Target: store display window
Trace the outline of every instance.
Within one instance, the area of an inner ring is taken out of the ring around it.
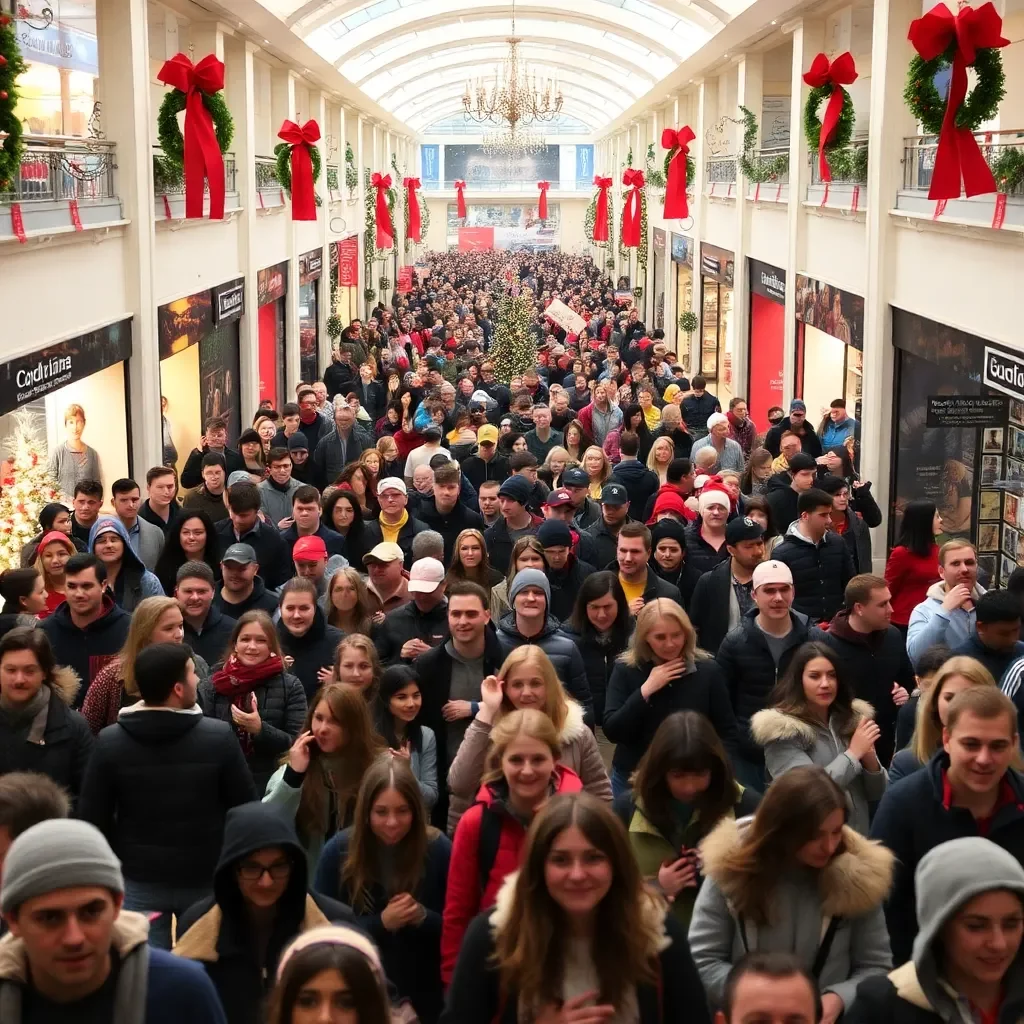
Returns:
[[[750,302],[749,377],[747,390],[748,412],[754,423],[761,432],[767,429],[767,413],[769,408],[782,405],[783,391],[786,275],[784,270],[754,259],[749,259]]]
[[[280,410],[282,403],[287,401],[285,368],[286,348],[285,296],[287,292],[288,278],[288,261],[257,271],[258,333],[259,401],[270,401],[275,409]]]
[[[332,312],[341,318],[343,326],[347,326],[353,318],[360,316],[360,305],[358,291],[358,241],[354,235],[330,245],[332,308],[328,310],[328,317]]]
[[[302,381],[309,383],[319,378],[319,303],[320,299],[319,292],[323,261],[323,249],[316,249],[299,256],[299,319],[300,341],[300,377]]]
[[[692,239],[672,232],[670,237],[671,251],[671,261],[675,276],[676,301],[675,350],[682,364],[691,375],[697,365],[697,356],[692,350],[695,338],[699,338],[699,331],[688,335],[679,325],[679,318],[686,312],[694,312],[693,273],[694,245]],[[668,332],[668,336],[672,338],[672,332]]]
[[[704,243],[701,247],[701,285],[702,289],[699,368],[708,385],[708,390],[717,396],[725,409],[734,392],[734,355],[732,310],[733,306],[734,256],[732,252]]]

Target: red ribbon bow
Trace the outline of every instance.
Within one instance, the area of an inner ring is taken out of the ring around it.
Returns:
[[[320,128],[315,120],[311,119],[301,126],[290,120],[285,120],[277,136],[292,147],[290,156],[292,212],[292,220],[297,221],[316,221],[315,195],[312,160],[310,150],[321,137]]]
[[[687,187],[686,174],[686,160],[689,150],[689,143],[695,139],[695,133],[688,125],[678,130],[667,128],[663,130],[661,141],[662,148],[670,151],[676,149],[677,151],[670,161],[668,167],[663,215],[665,219],[686,219],[689,215],[686,191]]]
[[[386,193],[393,183],[390,175],[385,175],[375,172],[371,178],[371,184],[377,191],[375,213],[375,248],[380,249],[387,249],[392,247],[394,240],[394,229],[390,212],[387,202]]]
[[[594,241],[609,241],[608,222],[608,191],[613,183],[613,179],[609,177],[594,176],[594,184],[599,190],[597,197],[594,225],[592,235]]]
[[[803,75],[803,81],[814,89],[831,84],[832,88],[819,133],[819,171],[822,182],[831,182],[830,168],[825,153],[825,147],[837,128],[844,101],[845,91],[841,86],[851,84],[858,78],[853,56],[847,51],[830,63],[825,53],[818,53],[813,60],[809,71]]]
[[[464,192],[467,183],[463,180],[455,180],[454,185],[457,195],[457,215],[459,219],[465,219],[467,216],[466,204]]]
[[[641,235],[641,200],[640,193],[645,183],[642,171],[630,168],[624,172],[622,182],[626,187],[631,189],[623,206],[622,227],[621,234],[622,244],[626,247],[639,247]]]
[[[186,218],[203,218],[204,180],[209,181],[211,219],[223,219],[225,203],[225,176],[223,159],[216,136],[212,116],[203,103],[202,93],[212,94],[224,89],[225,66],[214,54],[207,55],[195,66],[183,52],[164,62],[157,79],[187,95],[184,134],[184,146],[185,206]]]
[[[1002,47],[1010,43],[1001,34],[1001,19],[992,3],[988,2],[977,9],[965,7],[955,15],[942,3],[911,23],[908,37],[918,54],[926,61],[934,60],[956,42],[949,89],[928,197],[935,200],[959,198],[962,176],[965,195],[970,196],[996,192],[994,177],[971,130],[956,127],[955,117],[967,95],[968,81],[966,68],[974,63],[978,49]]]
[[[421,242],[421,216],[416,191],[421,185],[420,179],[412,177],[407,177],[402,180],[407,193],[407,205],[409,212],[409,224],[408,235],[411,240],[417,243]]]
[[[550,181],[538,181],[537,186],[539,190],[538,215],[539,219],[546,220],[548,215],[547,192],[550,186]]]

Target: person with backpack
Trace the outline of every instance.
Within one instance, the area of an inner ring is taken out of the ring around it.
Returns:
[[[470,923],[477,914],[493,906],[504,879],[518,868],[529,824],[543,803],[554,794],[582,791],[582,782],[572,770],[558,763],[562,745],[552,719],[538,709],[518,710],[506,715],[491,731],[487,768],[475,803],[463,814],[454,836],[443,916],[441,943],[441,976],[445,986],[451,981],[459,951]]]

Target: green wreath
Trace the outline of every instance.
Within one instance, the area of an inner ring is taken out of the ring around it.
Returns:
[[[689,191],[694,185],[695,179],[695,163],[693,157],[687,153],[685,164],[686,170],[687,191]],[[667,151],[664,159],[663,166],[664,179],[667,184],[669,169],[669,165],[671,161],[679,151],[679,147],[675,147]]]
[[[739,168],[749,182],[760,183],[777,180],[782,174],[789,173],[789,154],[785,153],[767,160],[763,160],[749,155],[757,150],[758,124],[755,115],[746,107],[740,106],[745,125],[743,143],[743,150],[738,159]]]
[[[928,61],[915,54],[910,63],[904,93],[904,101],[928,134],[935,135],[940,134],[945,113],[946,103],[939,94],[933,81],[939,71],[951,66],[957,47],[955,39],[943,54]],[[976,132],[983,123],[993,118],[1005,93],[1005,79],[1000,52],[998,48],[979,48],[973,66],[977,76],[976,86],[968,94],[955,116],[956,127]]]
[[[187,94],[177,89],[173,89],[164,96],[158,115],[158,137],[163,154],[174,164],[183,165],[184,151],[184,140],[178,124],[177,115],[186,109]],[[204,106],[211,116],[218,145],[222,154],[228,152],[234,133],[234,123],[222,91],[214,93],[200,93]]]
[[[817,153],[822,125],[818,115],[818,109],[822,101],[830,96],[833,88],[842,88],[838,86],[827,85],[811,88],[804,109],[804,131],[808,147],[812,153]],[[826,154],[846,147],[852,139],[855,122],[855,113],[853,101],[848,91],[843,89],[842,107],[835,130],[825,147]]]
[[[276,161],[276,172],[279,183],[286,193],[291,197],[291,155],[293,147],[290,143],[282,142],[273,148]],[[319,148],[314,145],[307,147],[310,153],[311,158],[314,186],[320,177],[322,165]],[[314,187],[315,205],[319,209],[322,205],[322,199]]]
[[[0,131],[7,136],[0,145],[0,192],[13,190],[14,183],[20,176],[20,169],[23,150],[22,136],[23,132],[22,123],[14,111],[19,97],[16,88],[16,79],[28,69],[22,58],[12,20],[8,15],[0,14],[0,106]]]
[[[695,313],[691,310],[687,310],[678,317],[678,328],[688,335],[693,335],[691,334],[698,329],[699,321]]]

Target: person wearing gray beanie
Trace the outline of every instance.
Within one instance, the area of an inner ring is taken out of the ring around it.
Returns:
[[[544,573],[538,569],[526,568],[516,574],[509,587],[508,594],[510,604],[515,607],[516,597],[527,587],[539,588],[543,593],[545,600],[544,613],[551,597],[550,585]]]

